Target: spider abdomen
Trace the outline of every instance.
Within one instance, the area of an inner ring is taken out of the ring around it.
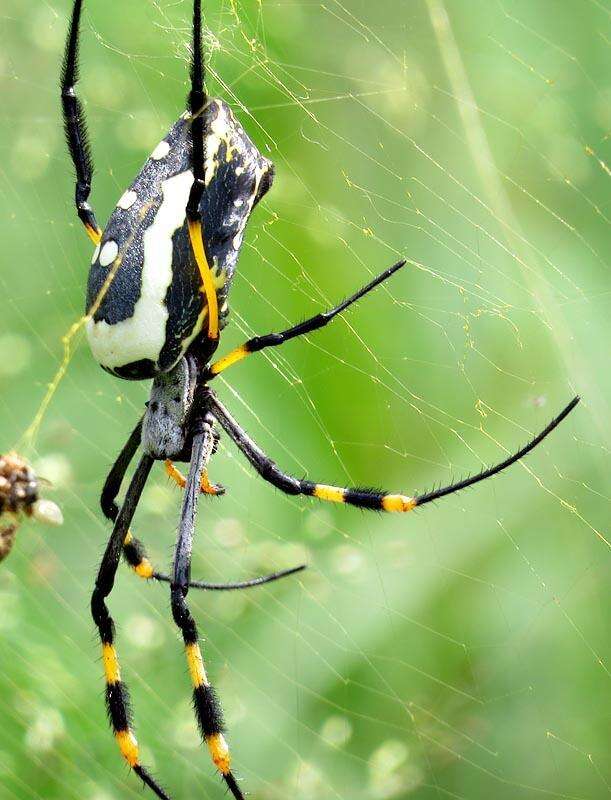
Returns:
[[[207,315],[207,305],[199,271],[191,249],[186,220],[186,207],[193,179],[191,167],[190,118],[184,114],[155,149],[129,189],[123,194],[110,217],[92,261],[88,282],[87,309],[90,318],[87,329],[93,355],[104,369],[126,379],[148,379],[172,369],[200,334]],[[226,297],[238,258],[245,226],[255,204],[271,184],[273,165],[260,154],[226,104],[219,100],[212,100],[205,109],[206,186],[200,205],[206,249],[216,287],[221,313],[226,313]]]

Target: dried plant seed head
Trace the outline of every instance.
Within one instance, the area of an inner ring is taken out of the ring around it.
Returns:
[[[32,516],[39,521],[52,526],[58,526],[63,524],[63,515],[61,510],[57,504],[52,501],[43,498],[36,501],[32,506]]]
[[[12,549],[20,522],[23,516],[32,517],[46,524],[61,525],[63,521],[62,512],[56,503],[39,497],[39,480],[29,463],[17,453],[11,452],[0,456],[0,562],[4,559]]]

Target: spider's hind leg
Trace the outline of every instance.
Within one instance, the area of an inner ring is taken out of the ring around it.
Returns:
[[[105,601],[112,591],[124,540],[134,514],[153,463],[150,457],[144,456],[140,461],[130,485],[124,502],[116,517],[116,521],[100,566],[91,600],[91,612],[100,636],[106,684],[106,702],[108,714],[115,738],[124,759],[149,788],[162,800],[171,800],[166,793],[142,765],[139,756],[139,747],[131,725],[128,690],[121,677],[117,652],[115,648],[115,626]]]
[[[200,422],[193,438],[191,462],[184,495],[176,547],[173,579],[171,585],[171,607],[174,620],[182,634],[187,662],[193,686],[193,703],[199,729],[213,761],[236,800],[243,800],[243,795],[231,770],[229,748],[224,737],[224,723],[220,704],[207,676],[199,643],[197,628],[186,601],[189,588],[193,535],[202,474],[213,450],[212,420],[208,417]]]

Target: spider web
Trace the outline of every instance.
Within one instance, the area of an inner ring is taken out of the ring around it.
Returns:
[[[251,434],[284,468],[316,480],[418,492],[499,460],[540,429],[577,392],[584,397],[578,409],[526,462],[497,479],[408,516],[379,516],[282,496],[260,481],[225,439],[211,467],[211,477],[229,487],[225,498],[202,499],[192,573],[213,580],[232,580],[307,561],[308,572],[270,587],[235,594],[189,594],[211,672],[225,708],[236,771],[254,798],[603,798],[611,793],[609,714],[609,508],[608,242],[609,6],[599,0],[502,0],[266,2],[205,3],[211,88],[230,102],[261,149],[277,163],[276,183],[251,222],[231,298],[231,325],[223,337],[223,350],[256,333],[279,329],[338,301],[402,256],[407,268],[325,331],[257,356],[227,372],[218,392]],[[98,647],[87,608],[92,582],[109,530],[97,507],[102,480],[141,410],[148,387],[114,380],[95,366],[82,336],[83,293],[90,250],[72,209],[72,179],[62,137],[56,81],[69,4],[6,1],[0,14],[2,297],[0,332],[0,449],[18,446],[52,484],[67,521],[58,532],[26,524],[0,574],[0,797],[95,800],[141,797],[139,782],[122,768],[104,718]],[[86,102],[97,170],[92,198],[103,221],[147,155],[183,108],[187,79],[190,2],[130,2],[113,8],[88,2],[83,26],[81,95]],[[190,710],[188,678],[164,587],[142,584],[123,568],[109,604],[118,623],[123,674],[132,691],[143,758],[175,798],[223,797],[223,788],[200,745]],[[144,495],[134,527],[160,567],[170,562],[180,496],[157,469]]]

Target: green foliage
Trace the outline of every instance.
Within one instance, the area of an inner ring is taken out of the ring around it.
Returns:
[[[385,517],[283,497],[257,479],[224,439],[210,476],[228,487],[226,498],[202,500],[192,574],[214,580],[237,579],[307,560],[311,568],[297,579],[235,595],[191,595],[210,670],[224,702],[236,770],[253,799],[491,798],[606,798],[611,780],[609,757],[608,496],[609,395],[608,242],[609,21],[602,3],[579,0],[443,0],[315,3],[233,0],[205,5],[211,89],[228,99],[261,149],[277,163],[276,183],[251,223],[231,299],[232,325],[222,340],[223,351],[249,335],[283,327],[345,296],[402,255],[411,260],[407,269],[328,330],[227,371],[218,392],[255,438],[287,469],[333,483],[373,484],[414,492],[499,459],[539,429],[577,391],[585,402],[526,464],[489,483],[413,515]],[[62,136],[57,78],[69,3],[4,0],[0,21],[0,242],[0,451],[17,445],[55,486],[48,494],[62,506],[66,524],[57,530],[24,523],[10,558],[0,567],[0,798],[105,800],[142,797],[138,780],[123,767],[104,718],[102,668],[87,605],[108,530],[97,505],[104,477],[146,399],[147,386],[115,381],[94,364],[80,330],[71,341],[73,355],[32,444],[23,438],[63,358],[62,338],[81,317],[90,246],[72,210],[73,180]],[[190,3],[132,1],[112,4],[90,1],[84,16],[80,93],[86,105],[96,167],[93,202],[102,222],[158,140],[185,106]],[[110,603],[119,627],[118,645],[145,759],[175,799],[223,796],[223,789],[197,739],[189,705],[189,684],[165,586],[144,585],[123,568]],[[170,561],[180,496],[158,469],[146,493],[134,527],[164,568]]]

